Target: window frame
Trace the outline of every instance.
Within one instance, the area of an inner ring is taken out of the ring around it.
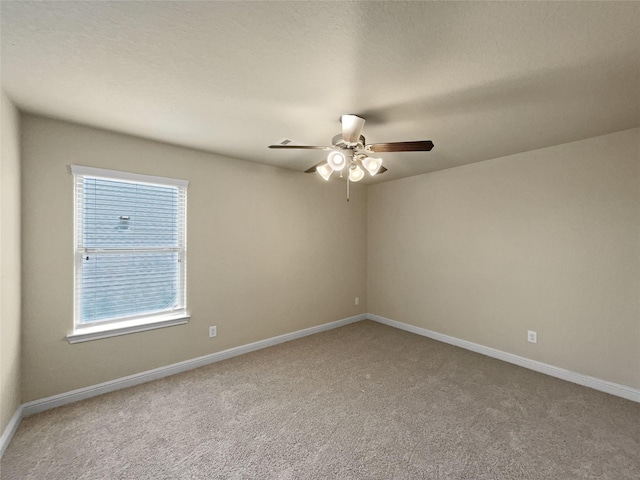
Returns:
[[[74,237],[73,331],[66,336],[69,343],[75,343],[188,323],[190,316],[187,309],[187,195],[188,181],[164,177],[154,176],[75,165],[70,165],[70,171],[73,176],[74,200],[74,215],[73,219]],[[94,178],[120,181],[137,184],[177,187],[182,200],[179,204],[179,239],[177,247],[104,248],[87,248],[82,243],[84,229],[83,220],[83,202],[78,198],[79,188],[76,183],[85,178]],[[81,298],[82,292],[78,290],[81,286],[83,258],[86,254],[111,253],[144,253],[175,251],[180,258],[178,304],[176,309],[153,313],[101,320],[87,324],[81,322]]]

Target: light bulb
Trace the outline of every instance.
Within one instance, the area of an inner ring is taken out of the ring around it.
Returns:
[[[327,164],[323,164],[317,167],[316,166],[316,170],[321,176],[325,181],[328,181],[330,177],[333,172],[332,168]]]
[[[327,158],[327,162],[329,166],[332,170],[337,171],[342,170],[346,164],[346,160],[344,155],[340,151],[334,150],[329,153]]]
[[[350,168],[349,173],[349,180],[353,182],[357,182],[361,180],[365,175],[364,171],[358,166],[354,167],[356,168]]]
[[[362,163],[364,167],[368,170],[371,176],[375,175],[379,170],[382,164],[382,159],[380,158],[368,157],[364,159]]]

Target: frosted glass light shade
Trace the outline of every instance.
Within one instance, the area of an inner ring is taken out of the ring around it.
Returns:
[[[327,162],[330,168],[335,171],[338,171],[343,169],[346,163],[345,156],[340,152],[336,150],[330,152],[327,158]]]
[[[330,177],[333,172],[332,168],[327,164],[323,164],[317,167],[316,166],[316,170],[321,176],[325,181],[328,181]]]
[[[357,182],[361,180],[365,176],[365,172],[358,166],[354,167],[356,168],[351,168],[349,171],[349,180],[353,182]]]
[[[380,158],[368,157],[363,160],[362,164],[367,170],[370,174],[372,176],[376,174],[379,170],[382,164],[382,159]]]

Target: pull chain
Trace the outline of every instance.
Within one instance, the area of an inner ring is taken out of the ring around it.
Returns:
[[[347,192],[346,197],[348,203],[350,199],[350,183],[348,175],[347,177],[346,184]]]

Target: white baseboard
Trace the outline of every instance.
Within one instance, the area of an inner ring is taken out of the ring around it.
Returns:
[[[324,331],[336,328],[368,318],[366,314],[362,314],[281,335],[181,362],[139,373],[57,395],[23,404],[23,415],[26,416],[95,396],[144,383],[187,371],[237,356]]]
[[[130,387],[193,369],[240,355],[339,327],[362,320],[369,319],[393,327],[427,337],[514,364],[561,379],[640,403],[640,390],[581,374],[453,337],[372,314],[361,314],[332,322],[259,341],[211,354],[106,382],[23,404],[18,408],[0,437],[0,459],[9,444],[23,417],[53,408],[124,388]]]
[[[23,417],[23,412],[22,405],[20,405],[10,420],[5,429],[0,437],[0,459],[2,457],[11,440],[21,421]]]
[[[240,355],[272,346],[367,319],[366,313],[285,334],[196,358],[98,384],[26,403],[20,406],[5,429],[0,439],[0,458],[9,444],[20,422],[23,417],[50,409],[110,392],[155,380],[217,362]]]
[[[485,346],[411,325],[386,318],[378,315],[368,314],[367,318],[377,322],[436,340],[491,357],[551,376],[597,390],[640,403],[640,390],[630,387],[571,371]]]

